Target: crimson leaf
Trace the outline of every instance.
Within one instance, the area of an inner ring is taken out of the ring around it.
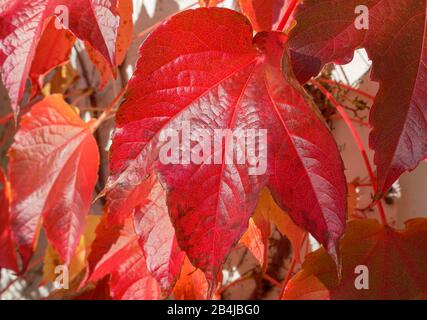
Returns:
[[[113,216],[131,207],[145,180],[155,169],[168,192],[168,205],[179,245],[187,254],[193,265],[204,271],[210,284],[210,295],[214,289],[218,271],[231,249],[248,227],[248,221],[256,206],[259,192],[266,184],[271,189],[275,199],[299,225],[308,229],[336,257],[336,244],[343,233],[346,204],[346,185],[339,153],[330,133],[315,113],[312,103],[293,76],[286,61],[282,69],[282,60],[286,38],[281,32],[260,33],[254,38],[249,21],[239,13],[227,9],[201,8],[180,13],[157,28],[146,40],[140,49],[141,58],[137,63],[137,69],[130,82],[126,98],[117,115],[117,127],[111,151],[111,175],[106,188],[111,212]],[[160,149],[166,145],[160,137],[167,129],[184,135],[184,122],[189,123],[191,132],[206,129],[213,138],[215,130],[267,130],[267,145],[258,142],[259,151],[266,151],[267,171],[254,176],[248,160],[243,164],[224,160],[224,143],[220,152],[206,155],[205,159],[220,155],[219,164],[166,164],[158,161]]]
[[[144,182],[151,184],[152,188],[150,193],[136,209],[133,217],[134,221],[135,231],[138,236],[138,241],[144,253],[148,270],[159,283],[163,291],[163,295],[167,298],[170,294],[176,281],[179,277],[185,255],[180,249],[177,242],[174,229],[169,216],[166,201],[166,193],[159,182],[155,179],[151,178]]]
[[[377,167],[378,193],[385,193],[403,172],[413,170],[427,155],[427,107],[427,94],[425,83],[427,76],[427,23],[426,16],[427,6],[425,1],[413,0],[404,1],[392,0],[370,0],[363,3],[369,11],[368,29],[357,29],[355,10],[361,3],[356,0],[306,0],[296,11],[297,26],[291,32],[289,43],[290,51],[296,75],[303,82],[316,75],[324,64],[333,61],[337,63],[345,63],[350,61],[356,48],[365,48],[373,62],[373,71],[372,78],[381,84],[371,112],[370,121],[373,127],[370,137],[370,146],[376,151],[374,160]],[[336,12],[335,16],[330,14]]]
[[[110,293],[113,298],[119,300],[155,300],[160,298],[160,289],[156,280],[148,272],[144,255],[138,243],[138,238],[134,231],[132,220],[129,216],[122,225],[113,223],[106,214],[102,217],[101,221],[96,230],[96,237],[92,245],[90,254],[88,258],[88,281],[98,281],[109,275],[110,277],[109,283]]]

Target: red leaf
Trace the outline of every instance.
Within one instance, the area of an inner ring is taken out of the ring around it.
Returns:
[[[65,263],[69,262],[84,230],[86,216],[90,207],[98,170],[99,160],[97,144],[88,125],[82,121],[60,95],[51,95],[32,107],[31,111],[24,115],[10,151],[9,173],[12,193],[11,210],[11,224],[25,267],[33,252],[38,229],[42,220],[48,239]]]
[[[163,296],[168,297],[173,289],[174,285],[180,274],[185,255],[179,248],[175,235],[175,231],[171,223],[166,202],[166,193],[159,182],[155,181],[154,185],[150,193],[143,203],[138,206],[135,211],[134,218],[135,231],[138,236],[138,240],[146,258],[147,269],[159,283],[163,292]],[[152,183],[149,179],[147,183]]]
[[[139,246],[137,236],[133,229],[132,218],[127,218],[124,225],[112,224],[109,215],[105,215],[98,226],[96,232],[96,238],[92,245],[91,252],[88,258],[89,270],[88,268],[89,276],[88,281],[98,281],[108,275],[111,275],[109,284],[111,296],[115,299],[137,300],[141,299],[145,300],[160,299],[160,289],[156,280],[148,272],[143,252]]]
[[[132,1],[126,0],[118,0],[118,6],[117,10],[120,17],[120,21],[117,33],[116,50],[116,57],[115,66],[118,66],[122,64],[125,58],[130,45],[131,45],[133,33],[133,23],[132,18],[133,6]],[[109,81],[114,76],[115,78],[117,73],[116,69],[111,70],[111,66],[104,56],[92,47],[89,42],[85,42],[85,47],[91,61],[97,68],[100,74],[100,78],[99,89],[101,90],[105,88]]]
[[[111,294],[114,299],[119,300],[158,300],[161,298],[160,293],[160,288],[157,282],[148,272],[146,268],[146,262],[141,251],[138,255],[134,254],[120,265],[116,272],[113,273],[110,281]]]
[[[407,221],[405,230],[395,230],[387,226],[383,226],[374,220],[357,220],[349,222],[346,234],[341,242],[342,266],[342,276],[339,280],[336,266],[322,248],[308,255],[300,271],[287,285],[283,299],[329,299],[384,300],[427,299],[427,257],[425,246],[427,239],[427,219],[420,218]],[[364,284],[362,288],[357,288],[356,285]]]
[[[253,27],[255,31],[267,31],[276,30],[281,18],[288,7],[291,0],[239,0],[239,4],[243,14],[245,14],[251,22]]]
[[[23,94],[27,78],[36,52],[36,48],[42,34],[46,20],[55,14],[55,9],[59,6],[64,6],[68,9],[69,17],[69,27],[71,32],[80,39],[87,41],[103,55],[113,67],[115,62],[115,43],[119,18],[116,12],[116,0],[97,1],[93,0],[12,0],[0,2],[0,72],[5,86],[8,91],[12,106],[16,118],[19,112],[18,104]]]
[[[38,43],[35,55],[31,64],[30,77],[32,84],[32,95],[35,96],[39,91],[43,84],[43,76],[56,67],[68,61],[70,53],[76,40],[72,33],[65,29],[58,30],[55,26],[55,18],[50,18],[50,19]]]
[[[116,76],[117,72],[115,70],[114,75],[110,66],[103,56],[98,52],[87,42],[85,42],[84,45],[89,58],[92,64],[95,66],[99,73],[99,82],[98,86],[97,86],[99,90],[103,90],[111,79]]]
[[[0,256],[0,269],[3,268],[10,269],[18,273],[18,267],[16,254],[15,250],[15,246],[12,238],[10,226],[9,207],[9,196],[8,187],[5,175],[2,169],[0,169],[0,182],[1,186],[0,195]]]
[[[369,10],[369,23],[368,30],[360,30],[355,28],[355,8],[362,3],[358,1],[340,0],[305,0],[296,13],[297,24],[291,35],[289,43],[295,71],[300,81],[306,81],[312,76],[317,75],[323,65],[328,62],[345,63],[350,61],[356,48],[365,48],[373,62],[373,79],[381,84],[371,112],[370,121],[373,127],[370,137],[370,146],[376,151],[375,155],[378,177],[378,191],[385,193],[404,171],[415,169],[418,163],[427,157],[427,121],[425,80],[427,76],[427,24],[426,15],[427,7],[425,1],[411,0],[405,2],[372,0],[365,3]],[[331,16],[331,12],[340,13]]]
[[[183,11],[156,29],[141,46],[137,69],[129,84],[127,96],[117,115],[117,127],[111,151],[111,176],[106,188],[112,214],[120,214],[119,208],[129,207],[142,185],[155,167],[168,191],[168,205],[180,248],[186,252],[192,264],[205,272],[212,292],[215,286],[216,276],[231,248],[247,228],[249,219],[255,208],[260,190],[268,184],[279,204],[286,209],[297,223],[306,228],[335,255],[335,247],[343,232],[346,203],[346,185],[341,162],[335,142],[322,122],[313,112],[314,107],[288,69],[285,61],[286,80],[282,74],[282,55],[284,51],[285,36],[280,33],[261,33],[254,38],[249,22],[240,14],[230,10],[214,8]],[[190,124],[192,132],[203,129],[208,130],[211,139],[214,135],[214,130],[267,129],[268,153],[267,172],[252,176],[250,164],[227,163],[224,159],[224,144],[222,144],[220,164],[165,165],[158,161],[159,150],[167,144],[160,141],[160,135],[170,128],[182,136],[184,122]]]
[[[109,278],[107,275],[105,278],[99,281],[92,287],[83,291],[73,298],[73,300],[111,300],[109,284]]]

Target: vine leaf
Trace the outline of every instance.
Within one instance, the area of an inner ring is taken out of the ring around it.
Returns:
[[[355,25],[355,9],[361,2],[354,0],[307,0],[298,7],[295,17],[298,22],[290,34],[289,47],[295,73],[300,81],[304,82],[317,75],[324,64],[332,61],[340,64],[350,62],[355,48],[365,48],[370,58],[373,62],[372,79],[380,83],[380,88],[371,111],[370,120],[373,129],[370,135],[370,145],[375,151],[375,163],[377,167],[377,181],[379,196],[388,191],[394,182],[406,171],[415,169],[419,162],[427,158],[427,141],[426,137],[427,127],[427,93],[425,83],[427,76],[427,6],[424,1],[410,0],[405,2],[376,0],[366,1],[366,6],[369,10],[369,22],[368,29],[357,29]],[[336,15],[331,16],[331,12],[336,12]]]
[[[30,75],[32,86],[32,95],[33,97],[38,94],[43,85],[43,76],[56,67],[65,63],[68,61],[71,51],[75,43],[76,39],[70,31],[66,29],[62,29],[58,30],[55,26],[55,18],[50,18],[46,27],[38,43],[36,51],[31,64]]]
[[[65,7],[68,11],[62,14],[68,14],[69,30],[77,37],[82,40],[87,41],[102,54],[112,67],[116,64],[116,49],[115,45],[120,17],[117,13],[117,0],[98,1],[94,0],[12,0],[0,2],[0,47],[0,72],[4,85],[8,91],[15,117],[19,115],[19,104],[24,92],[27,78],[36,54],[36,49],[50,17],[54,16]],[[55,51],[65,49],[65,47],[60,49],[52,47]],[[49,59],[59,59],[51,55]],[[49,27],[50,32],[57,31]],[[51,60],[46,63],[51,66]]]
[[[96,228],[100,220],[100,217],[95,215],[87,215],[87,226],[84,233],[81,238],[68,267],[69,273],[69,281],[72,282],[84,271],[87,265],[87,259],[90,252],[91,245],[94,240]],[[58,254],[55,250],[52,245],[49,244],[45,252],[43,267],[43,278],[41,282],[44,285],[55,280],[59,276],[55,271],[56,267],[61,264],[61,260]]]
[[[406,228],[402,230],[396,230],[380,224],[375,220],[356,220],[349,222],[346,233],[341,243],[342,269],[342,279],[338,280],[336,267],[323,248],[309,254],[303,264],[302,269],[288,284],[282,298],[287,299],[345,299],[378,300],[427,299],[427,255],[424,248],[427,240],[427,219],[417,218],[406,222]],[[356,289],[355,282],[368,286],[368,289]],[[363,274],[355,268],[361,265],[365,269]],[[366,277],[363,281],[356,278],[362,275]]]
[[[250,219],[248,228],[240,240],[240,243],[246,246],[259,263],[263,270],[266,270],[268,261],[267,262],[268,257],[269,239],[271,232],[271,225],[270,221],[267,216],[264,215],[262,207],[264,204],[261,198],[254,213]],[[260,197],[262,197],[263,192],[262,192]]]
[[[133,5],[132,1],[126,0],[118,0],[118,4],[117,11],[120,17],[120,23],[117,31],[116,52],[116,57],[115,66],[120,66],[124,61],[127,53],[132,41],[133,31],[133,22],[132,17],[133,9]],[[101,90],[105,88],[111,78],[117,76],[117,70],[114,68],[112,69],[109,63],[102,54],[98,51],[86,40],[85,45],[88,56],[99,72],[100,74],[100,78],[99,89]]]
[[[107,276],[102,279],[96,283],[91,285],[86,288],[82,288],[82,292],[78,292],[77,295],[71,297],[73,301],[74,300],[112,300],[112,298],[110,292],[109,281],[109,277]]]
[[[203,272],[193,266],[187,257],[185,257],[181,271],[181,274],[173,290],[173,295],[174,299],[179,300],[203,300],[207,299],[208,295],[208,289],[209,285]],[[216,294],[213,296],[214,300],[218,300],[221,298]]]
[[[11,227],[23,260],[24,270],[32,255],[41,224],[43,224],[47,238],[61,257],[63,263],[68,264],[84,230],[86,217],[89,210],[96,181],[99,163],[99,157],[97,144],[88,124],[85,123],[63,99],[62,95],[51,95],[33,106],[30,112],[23,116],[20,128],[15,136],[14,142],[9,151],[9,173],[11,188]]]
[[[111,214],[116,216],[130,210],[144,182],[155,170],[167,191],[167,203],[179,246],[187,255],[194,266],[203,270],[210,284],[210,295],[216,286],[218,272],[231,249],[248,227],[248,221],[255,209],[260,191],[267,185],[271,189],[275,199],[290,214],[297,224],[307,229],[336,257],[336,246],[343,233],[346,205],[346,184],[339,152],[329,131],[314,111],[314,106],[293,76],[285,60],[283,77],[282,62],[286,38],[281,32],[260,33],[254,38],[249,21],[241,14],[227,9],[213,8],[202,8],[179,13],[157,28],[141,46],[137,68],[130,82],[125,102],[121,105],[116,118],[117,127],[111,149],[111,174],[105,190]],[[251,166],[248,159],[242,164],[224,160],[224,146],[232,140],[228,137],[216,153],[205,154],[201,164],[167,164],[159,160],[160,150],[168,145],[159,136],[170,130],[183,137],[185,129],[184,123],[189,124],[190,132],[206,131],[211,139],[217,131],[254,130],[266,130],[266,142],[257,143],[262,153],[255,166]],[[220,159],[219,164],[209,164],[207,159],[214,156]]]
[[[110,293],[113,299],[120,300],[155,300],[160,299],[160,288],[157,282],[150,274],[147,269],[145,257],[138,243],[138,237],[134,231],[132,218],[128,216],[123,225],[114,224],[109,218],[109,214],[104,214],[96,231],[96,237],[92,245],[90,254],[88,258],[88,269],[87,282],[94,282],[102,280],[109,275],[110,277],[109,283]]]
[[[135,231],[138,236],[138,241],[146,257],[147,269],[159,283],[162,289],[163,296],[168,297],[170,294],[180,274],[185,254],[181,250],[178,245],[173,226],[171,222],[166,203],[166,192],[154,176],[145,182],[153,185],[149,195],[145,199],[135,210],[133,217],[134,221]]]
[[[273,199],[269,190],[265,188],[261,193],[257,209],[265,218],[273,223],[277,228],[282,235],[287,237],[291,243],[293,251],[293,255],[298,263],[301,259],[300,256],[301,246],[305,236],[305,231],[299,227],[292,221],[291,217],[278,206]]]

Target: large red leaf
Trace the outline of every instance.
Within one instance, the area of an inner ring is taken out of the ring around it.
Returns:
[[[15,246],[12,238],[10,226],[9,207],[9,195],[7,181],[4,173],[2,169],[0,169],[0,235],[0,269],[3,268],[10,269],[18,272],[18,267]]]
[[[119,21],[116,9],[116,0],[99,1],[95,0],[10,0],[0,2],[0,71],[4,85],[8,91],[16,117],[19,112],[18,103],[22,97],[38,43],[40,39],[48,18],[60,12],[55,9],[59,6],[67,7],[69,15],[69,28],[78,38],[90,42],[114,67],[115,59],[115,43]]]
[[[128,217],[123,225],[113,224],[109,219],[109,215],[105,215],[98,226],[96,232],[96,238],[92,245],[91,252],[88,259],[89,268],[88,281],[97,281],[102,279],[109,274],[110,278],[109,284],[111,296],[115,299],[138,300],[149,300],[160,299],[160,288],[157,282],[148,272],[144,255],[138,243],[138,238],[134,231],[133,227],[132,218]]]
[[[296,74],[301,81],[306,81],[312,76],[317,75],[323,65],[328,62],[345,63],[350,61],[356,48],[366,48],[369,56],[373,61],[373,80],[378,81],[380,86],[370,117],[373,130],[370,136],[370,145],[375,151],[375,162],[377,166],[379,192],[386,192],[403,172],[414,169],[420,161],[427,157],[427,95],[425,81],[427,77],[427,22],[426,17],[427,5],[425,1],[415,0],[402,1],[398,0],[373,0],[361,2],[356,0],[305,0],[296,13],[297,24],[291,35],[289,42],[290,50]],[[368,30],[360,30],[355,28],[355,8],[362,3],[369,8],[369,23]],[[331,16],[331,12],[337,13]]]
[[[155,181],[151,191],[147,197],[136,209],[133,217],[134,221],[135,231],[138,236],[139,243],[144,253],[148,270],[159,283],[165,297],[169,296],[180,274],[185,254],[180,249],[177,242],[174,229],[171,222],[166,203],[166,192],[158,181]],[[148,179],[146,182],[151,183]]]
[[[23,116],[20,128],[15,136],[15,140],[10,150],[9,174],[12,192],[11,209],[11,222],[13,233],[18,245],[25,266],[32,255],[38,230],[42,220],[47,237],[65,263],[69,262],[83,232],[86,218],[91,202],[98,171],[99,159],[97,144],[88,125],[84,123],[69,105],[65,103],[61,95],[51,95],[32,107],[31,111]]]
[[[427,299],[427,254],[425,248],[425,244],[427,240],[427,220],[420,218],[407,221],[405,230],[395,230],[387,226],[383,226],[374,220],[357,220],[349,222],[348,229],[341,243],[342,265],[342,276],[339,280],[336,266],[323,249],[319,250],[308,255],[300,272],[288,283],[283,298],[288,299],[353,299],[362,300],[373,299],[378,300]],[[355,284],[364,284],[363,288],[357,288]]]
[[[282,73],[282,58],[286,37],[280,33],[262,33],[253,38],[249,21],[239,13],[227,9],[203,8],[181,13],[168,20],[151,34],[141,47],[137,69],[129,84],[127,96],[117,115],[117,127],[111,151],[111,175],[106,188],[111,213],[115,215],[128,211],[139,193],[144,180],[156,169],[168,192],[168,205],[180,248],[186,252],[193,265],[204,271],[211,286],[210,294],[215,287],[216,275],[233,245],[248,227],[248,221],[255,208],[260,190],[268,184],[279,204],[286,209],[296,222],[310,231],[335,256],[335,247],[343,232],[346,203],[346,186],[342,165],[336,145],[328,130],[313,111],[313,105],[292,75],[285,60],[285,78]],[[192,133],[204,128],[212,138],[215,130],[266,129],[268,146],[258,143],[260,151],[267,149],[267,172],[254,176],[247,160],[244,164],[224,162],[224,143],[220,154],[220,164],[190,164],[166,165],[158,161],[159,151],[167,143],[161,142],[160,135],[170,129],[183,134],[183,122],[189,123]]]

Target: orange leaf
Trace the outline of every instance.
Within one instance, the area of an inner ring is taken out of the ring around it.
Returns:
[[[133,31],[133,22],[132,17],[133,9],[133,5],[132,1],[126,0],[119,0],[118,5],[118,13],[120,17],[120,21],[119,25],[117,38],[116,43],[116,66],[121,65],[124,61],[125,57],[130,46],[132,41]]]
[[[247,247],[254,257],[258,260],[259,264],[263,267],[263,270],[266,270],[267,264],[267,256],[268,250],[269,238],[271,231],[271,227],[270,223],[262,213],[263,208],[257,208],[257,209],[252,217],[249,221],[249,225],[248,229],[244,234],[240,240],[240,242]],[[263,204],[259,204],[258,207],[261,205]]]
[[[10,219],[9,205],[10,191],[10,186],[6,179],[5,175],[2,169],[0,168],[0,232],[0,269],[3,268],[10,269],[14,271],[18,272],[18,267],[16,254],[15,250],[15,246],[13,241],[11,232],[9,219]]]
[[[65,264],[69,263],[84,231],[86,216],[90,208],[99,165],[99,154],[96,140],[93,136],[89,125],[83,121],[63,99],[62,95],[51,95],[32,107],[31,111],[22,117],[21,126],[16,135],[15,140],[9,152],[9,174],[11,186],[11,223],[13,234],[23,258],[24,270],[32,255],[40,227],[42,222],[49,241],[60,255],[62,260]]]
[[[305,235],[305,231],[296,225],[286,212],[283,211],[276,203],[272,197],[268,189],[264,189],[261,193],[260,198],[257,209],[268,219],[275,224],[278,229],[282,235],[287,237],[291,243],[296,261],[296,262],[300,262],[300,254],[302,242]]]
[[[174,288],[173,293],[174,299],[179,300],[204,300],[207,298],[208,288],[208,283],[204,274],[200,269],[196,269],[191,263],[186,256],[181,270],[181,275]],[[214,297],[215,300],[218,297]]]
[[[87,226],[85,231],[81,238],[72,258],[69,267],[69,280],[72,281],[84,270],[87,264],[87,258],[89,254],[91,245],[95,237],[95,230],[100,220],[100,216],[90,215],[87,218]],[[55,268],[62,263],[60,258],[53,246],[49,244],[46,250],[43,267],[43,276],[42,283],[45,284],[55,280],[58,275],[55,272]]]

